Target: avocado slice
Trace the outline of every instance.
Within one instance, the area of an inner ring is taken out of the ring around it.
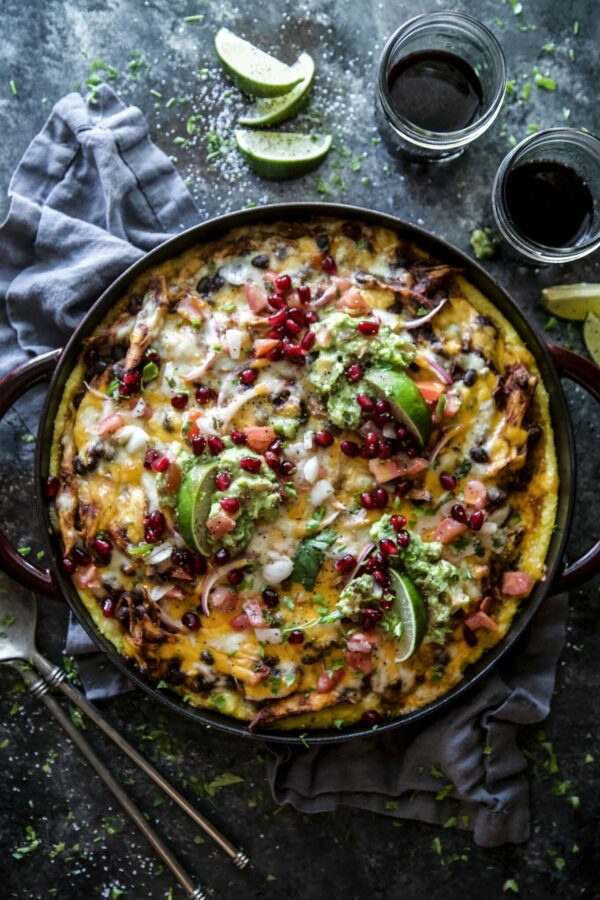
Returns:
[[[389,368],[374,368],[367,371],[364,376],[364,380],[377,396],[388,400],[394,417],[403,423],[420,445],[425,446],[430,436],[432,424],[430,411],[416,385],[408,375],[401,371]]]

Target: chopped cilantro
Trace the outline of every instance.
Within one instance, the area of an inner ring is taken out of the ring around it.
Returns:
[[[516,880],[512,879],[507,879],[504,884],[502,890],[506,892],[510,891],[514,893],[519,893],[519,888]]]
[[[299,545],[294,558],[294,565],[291,577],[293,581],[303,585],[308,591],[313,589],[325,558],[325,553],[337,538],[337,534],[334,530],[330,529],[322,532],[317,536],[303,540]]]
[[[458,465],[453,473],[458,480],[464,477],[471,471],[472,465],[471,461],[467,458],[464,458]]]
[[[534,81],[537,86],[545,90],[552,91],[556,89],[557,85],[556,81],[548,76],[544,76],[540,73],[536,72],[534,76]]]
[[[213,797],[216,793],[219,790],[223,787],[242,782],[245,780],[242,777],[229,772],[225,772],[212,780],[212,781],[205,785],[205,789],[208,796]]]

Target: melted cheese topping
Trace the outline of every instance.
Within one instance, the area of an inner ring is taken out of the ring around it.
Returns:
[[[199,246],[139,277],[91,339],[101,357],[113,357],[107,371],[90,375],[82,358],[69,379],[56,423],[51,470],[62,480],[55,512],[67,553],[75,543],[90,548],[97,534],[108,534],[114,547],[109,563],[95,555],[92,574],[79,568],[74,581],[96,625],[124,656],[134,659],[151,678],[161,679],[193,705],[216,708],[229,715],[248,720],[275,701],[286,704],[272,727],[312,728],[356,721],[367,709],[388,716],[425,705],[458,683],[467,667],[505,635],[521,600],[501,592],[503,572],[519,570],[537,581],[544,578],[544,562],[555,518],[558,475],[546,393],[533,358],[511,325],[466,279],[451,272],[439,282],[448,301],[427,328],[407,332],[417,359],[407,371],[416,383],[434,383],[446,396],[446,415],[436,427],[424,456],[444,444],[404,497],[390,497],[387,511],[406,516],[409,531],[432,541],[453,502],[465,504],[464,489],[473,479],[508,495],[505,501],[486,511],[485,526],[445,546],[443,556],[461,570],[461,582],[443,600],[454,614],[445,643],[426,640],[409,660],[398,662],[394,637],[380,628],[370,658],[370,675],[349,664],[344,642],[360,626],[320,621],[338,602],[342,583],[334,561],[347,554],[358,557],[370,541],[369,530],[383,510],[362,508],[359,496],[377,487],[367,459],[342,454],[342,440],[358,441],[357,431],[330,428],[323,399],[307,378],[311,367],[253,357],[253,344],[271,329],[264,317],[274,310],[251,310],[243,283],[213,282],[217,272],[241,273],[261,291],[265,272],[248,264],[258,253],[268,256],[270,271],[311,287],[313,300],[333,285],[322,269],[314,234],[327,234],[339,276],[360,289],[365,319],[374,311],[397,332],[416,314],[410,291],[398,287],[401,282],[417,290],[420,270],[436,271],[433,261],[383,228],[363,226],[360,242],[344,237],[337,222],[325,220],[316,227],[241,229],[211,245]],[[276,419],[279,428],[291,427],[281,457],[295,463],[295,472],[281,480],[283,498],[275,520],[256,520],[245,555],[251,558],[230,610],[199,613],[204,581],[215,573],[211,562],[206,576],[183,574],[171,561],[172,552],[183,547],[175,508],[183,471],[197,461],[191,450],[189,434],[226,436],[232,428],[270,427]],[[112,379],[114,361],[122,364],[136,320],[129,310],[157,276],[165,279],[170,307],[161,319],[155,310],[149,322],[152,348],[161,356],[157,374],[134,397],[120,399]],[[336,531],[311,590],[292,580],[276,585],[281,602],[275,611],[264,608],[264,625],[237,631],[230,622],[265,588],[264,567],[279,559],[293,560],[302,540],[324,528]],[[160,627],[143,632],[101,612],[108,594],[115,600],[139,587],[157,598],[153,613],[164,617]],[[537,380],[526,419],[513,424],[496,398],[500,382],[520,364]],[[491,596],[494,630],[476,629],[476,644],[465,639],[464,622],[485,596]],[[167,523],[162,538],[144,550],[148,514],[160,508]],[[258,377],[249,394],[239,387],[238,375],[242,362],[253,365]],[[149,448],[170,459],[169,470],[161,475],[144,464]],[[451,497],[440,482],[440,472],[463,472]],[[316,689],[323,672],[343,674],[329,692]],[[315,446],[314,433],[326,428],[336,435],[331,447]],[[529,420],[542,427],[537,443],[525,454]],[[212,400],[204,406],[193,399],[198,384],[212,389]],[[182,616],[192,611],[201,616],[199,631],[181,625]],[[444,369],[454,383],[441,385],[428,359]],[[305,629],[301,645],[286,640],[291,628]],[[184,409],[175,409],[170,400],[185,391],[189,399]],[[197,283],[213,278],[208,299],[196,290]],[[316,333],[327,321],[327,309],[317,309]],[[397,267],[400,255],[412,259],[406,268]],[[527,479],[516,485],[524,465],[529,468]],[[472,447],[485,451],[472,459]],[[460,378],[469,369],[476,378]]]

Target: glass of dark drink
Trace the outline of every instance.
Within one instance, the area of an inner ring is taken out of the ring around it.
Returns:
[[[473,141],[483,134],[496,118],[503,102],[506,86],[506,66],[502,49],[493,34],[482,24],[470,16],[449,11],[421,15],[408,21],[393,34],[384,48],[379,65],[377,89],[380,126],[384,136],[393,147],[423,161],[447,160],[456,157]]]
[[[506,156],[498,169],[492,192],[492,207],[499,233],[518,254],[536,263],[564,263],[583,257],[600,247],[600,140],[591,134],[570,128],[550,128],[536,133],[525,139]]]

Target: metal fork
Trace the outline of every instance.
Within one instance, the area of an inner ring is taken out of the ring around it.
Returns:
[[[242,869],[250,862],[246,854],[236,848],[202,815],[140,754],[104,718],[85,696],[68,682],[65,671],[51,663],[38,652],[35,643],[35,632],[37,605],[34,595],[15,590],[10,597],[6,594],[0,594],[0,622],[5,622],[0,639],[0,663],[11,665],[19,671],[33,695],[44,703],[151,844],[181,883],[191,899],[200,900],[205,896],[200,888],[195,887],[181,866],[146,820],[140,810],[127,795],[54,698],[48,693],[51,688],[57,688],[75,705],[85,713],[94,723],[198,825],[230,856],[237,867]],[[30,663],[42,677],[38,677],[25,663]]]

